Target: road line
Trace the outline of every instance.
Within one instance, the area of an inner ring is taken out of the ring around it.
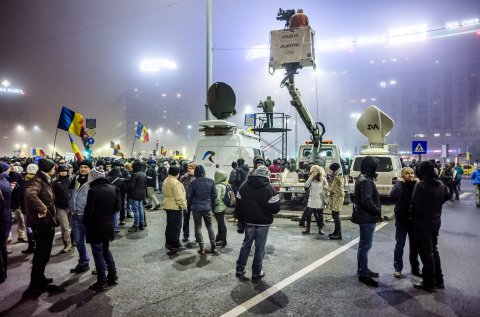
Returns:
[[[220,317],[234,317],[246,312],[251,308],[255,306],[269,297],[273,295],[285,287],[291,284],[304,276],[347,250],[359,242],[359,236],[345,245],[335,250],[285,279],[247,301],[243,303],[226,313]],[[377,225],[375,231],[379,230],[388,224],[388,222],[382,222],[381,224]]]
[[[469,196],[473,193],[465,192],[459,195],[460,198],[464,198]]]

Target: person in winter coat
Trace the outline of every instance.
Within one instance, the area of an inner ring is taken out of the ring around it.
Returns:
[[[205,168],[201,165],[197,165],[194,172],[195,179],[190,184],[187,191],[187,199],[188,209],[192,211],[195,225],[195,234],[196,240],[199,244],[199,248],[198,253],[203,255],[205,252],[203,236],[201,232],[202,226],[202,219],[204,220],[208,233],[211,246],[211,253],[216,253],[217,251],[215,236],[212,225],[211,212],[214,208],[215,201],[217,196],[214,180],[210,179],[205,176]]]
[[[379,274],[370,270],[368,266],[368,253],[372,246],[376,223],[381,221],[381,206],[380,197],[374,181],[377,176],[376,172],[379,162],[377,158],[369,156],[365,156],[361,163],[361,173],[358,177],[355,184],[355,191],[354,201],[355,205],[352,217],[352,222],[358,223],[360,231],[360,238],[357,255],[358,265],[358,271],[359,281],[365,284],[376,287],[378,286],[378,282],[371,277],[379,277]]]
[[[33,231],[36,243],[36,247],[32,262],[31,279],[27,293],[33,297],[37,296],[41,293],[47,291],[54,291],[59,290],[57,286],[51,284],[54,279],[44,277],[45,268],[50,258],[55,231],[55,226],[57,226],[54,192],[51,186],[51,179],[55,172],[55,163],[49,159],[41,158],[38,162],[38,170],[35,176],[29,182],[25,194],[25,205],[28,221]]]
[[[236,195],[238,188],[236,182],[237,172],[238,166],[237,162],[233,161],[231,164],[232,169],[229,176],[228,181],[228,182],[232,188],[232,189]]]
[[[403,252],[407,235],[409,239],[409,247],[410,251],[409,256],[412,274],[421,277],[421,272],[419,268],[417,242],[415,238],[413,220],[411,210],[411,204],[414,186],[415,186],[416,182],[413,169],[409,167],[404,167],[401,172],[401,177],[393,187],[389,196],[395,200],[395,238],[396,242],[394,252],[394,259],[393,263],[394,267],[394,275],[397,279],[402,277],[403,263]]]
[[[182,223],[182,212],[187,209],[186,191],[183,185],[177,178],[181,168],[172,165],[169,169],[168,176],[164,181],[162,190],[164,197],[163,206],[166,212],[167,218],[167,224],[165,232],[165,247],[171,251],[175,252],[185,250],[185,249],[180,243],[180,234]]]
[[[342,209],[345,195],[344,188],[344,183],[343,170],[339,163],[333,163],[329,166],[330,172],[327,177],[330,188],[330,195],[327,208],[332,210],[332,218],[333,218],[335,227],[333,233],[329,234],[329,238],[332,240],[342,240],[341,224],[340,217],[340,212]]]
[[[474,186],[475,196],[476,207],[480,207],[480,165],[478,165],[476,170],[471,174],[471,182]]]
[[[169,162],[166,160],[162,162],[162,163],[159,167],[157,172],[158,174],[158,180],[159,192],[161,193],[163,181],[167,178],[168,174]]]
[[[309,234],[311,225],[311,217],[313,213],[316,220],[320,235],[324,235],[322,229],[324,224],[323,217],[323,210],[325,207],[325,201],[327,200],[329,188],[328,182],[323,168],[317,165],[313,165],[310,169],[310,173],[309,177],[305,183],[305,187],[309,189],[308,201],[305,214],[306,224],[305,230],[301,234]]]
[[[245,275],[247,262],[253,242],[255,241],[255,252],[252,267],[252,279],[259,279],[266,275],[262,269],[269,226],[273,223],[273,214],[277,214],[280,210],[280,200],[279,196],[270,183],[268,167],[260,166],[255,170],[253,175],[247,177],[247,181],[242,184],[236,196],[235,214],[238,219],[237,228],[237,232],[241,233],[245,233],[245,235],[236,264],[236,276],[241,277]]]
[[[444,168],[441,170],[440,175],[440,179],[443,183],[448,189],[450,194],[451,199],[453,200],[453,195],[455,192],[455,200],[459,200],[459,194],[457,188],[455,184],[455,174],[456,170],[454,169],[452,164],[448,163],[446,163]]]
[[[146,182],[147,180],[145,172],[143,172],[143,166],[141,162],[134,162],[132,165],[132,173],[130,178],[127,183],[127,194],[129,203],[132,207],[133,212],[134,216],[134,225],[127,232],[137,232],[140,230],[144,230],[145,222],[145,214],[143,202],[146,196]]]
[[[155,169],[156,164],[154,160],[151,160],[147,162],[149,164],[146,172],[147,182],[146,181],[147,189],[147,198],[148,202],[147,206],[144,207],[147,208],[151,208],[154,210],[159,210],[160,208],[160,204],[155,194],[155,188],[157,185],[157,177]]]
[[[6,281],[7,275],[7,242],[9,234],[11,229],[12,223],[11,209],[12,189],[9,182],[6,178],[6,174],[10,168],[8,164],[4,162],[0,162],[0,284]]]
[[[14,212],[17,223],[17,239],[19,243],[23,243],[27,242],[26,229],[25,223],[21,208],[23,204],[24,196],[23,198],[24,190],[24,182],[22,174],[18,171],[23,169],[19,166],[14,166],[15,169],[10,169],[6,175],[12,189],[11,209]]]
[[[88,180],[88,176],[94,164],[89,160],[86,159],[79,163],[79,173],[71,182],[69,190],[69,201],[68,208],[71,215],[71,225],[75,242],[75,246],[79,255],[79,259],[77,265],[69,271],[72,273],[82,273],[89,270],[89,257],[85,242],[85,228],[83,220],[85,206],[86,204],[89,187]]]
[[[439,232],[441,224],[441,218],[442,206],[450,197],[447,189],[439,179],[434,169],[434,165],[430,161],[420,162],[417,174],[421,181],[416,184],[413,193],[411,206],[414,225],[414,230],[417,241],[418,251],[423,264],[422,272],[423,282],[414,283],[415,288],[422,289],[429,292],[434,292],[438,288],[444,288],[443,274],[442,272],[439,253],[437,247]]]
[[[22,206],[25,217],[26,230],[27,234],[28,244],[28,248],[20,252],[27,254],[31,254],[35,252],[36,246],[32,228],[28,218],[28,214],[26,213],[25,202],[25,192],[28,185],[35,176],[38,170],[38,165],[32,163],[27,166],[26,171],[27,172],[24,179],[24,189]]]
[[[223,201],[226,192],[226,188],[227,172],[220,170],[216,170],[214,177],[217,194],[217,197],[215,201],[214,214],[217,222],[218,228],[218,233],[215,240],[217,246],[225,247],[227,244],[227,228],[225,224],[225,211],[227,207]]]
[[[194,162],[192,162],[188,164],[187,168],[187,172],[180,178],[180,181],[183,185],[186,193],[190,184],[195,178],[194,173],[196,165]],[[182,228],[183,232],[183,237],[182,242],[188,242],[189,240],[189,232],[190,234],[189,227],[190,229],[189,224],[191,214],[191,210],[187,208],[183,211],[183,224]]]
[[[61,251],[61,253],[68,253],[72,248],[72,244],[70,236],[71,231],[70,226],[68,205],[68,201],[69,189],[71,181],[68,173],[68,166],[65,164],[60,164],[57,170],[58,174],[58,177],[52,184],[55,196],[55,202],[57,210],[57,218],[59,221],[61,229],[63,244],[64,242],[64,247]]]
[[[118,278],[114,259],[109,249],[109,242],[114,240],[115,236],[113,223],[114,219],[114,213],[119,210],[121,196],[120,191],[106,179],[102,165],[91,170],[88,176],[89,188],[84,214],[83,220],[86,230],[86,242],[90,243],[97,273],[97,282],[91,285],[89,289],[96,292],[105,290],[107,286],[117,284]],[[108,269],[108,275],[104,274]]]
[[[461,165],[457,163],[456,168],[455,166],[456,175],[455,180],[455,184],[457,188],[457,191],[461,191],[461,181],[463,177],[464,173],[464,171]]]
[[[115,212],[114,217],[114,228],[116,233],[120,233],[120,225],[126,225],[125,218],[126,217],[125,204],[126,191],[125,184],[126,182],[121,170],[121,163],[116,160],[112,163],[112,170],[108,173],[107,178],[110,183],[115,186],[120,193],[121,198],[119,207],[120,209]]]

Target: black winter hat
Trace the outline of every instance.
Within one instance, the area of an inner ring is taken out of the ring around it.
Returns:
[[[69,170],[69,168],[67,164],[60,164],[57,169],[58,172],[67,171]]]
[[[332,163],[329,167],[331,171],[335,172],[336,171],[340,168],[340,164],[336,163]]]
[[[85,159],[80,163],[77,165],[80,167],[82,165],[88,166],[91,170],[93,168],[93,164],[92,161],[88,160],[89,159]]]
[[[430,177],[432,177],[432,178],[436,176],[435,169],[435,165],[433,162],[429,161],[422,161],[419,165],[418,169],[417,170],[417,175],[420,179],[421,178],[425,176]]]
[[[53,160],[44,158],[41,158],[38,162],[38,166],[40,171],[45,172],[45,173],[49,171],[56,166]]]

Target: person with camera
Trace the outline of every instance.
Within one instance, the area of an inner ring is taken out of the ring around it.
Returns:
[[[307,206],[305,210],[306,227],[302,233],[303,234],[309,234],[310,232],[311,217],[313,213],[318,225],[320,235],[324,235],[322,230],[324,223],[323,210],[326,206],[325,201],[327,200],[329,188],[328,182],[326,178],[324,168],[317,165],[313,165],[310,169],[310,173],[308,178],[305,184],[305,188],[309,188],[309,192]]]
[[[235,215],[238,220],[237,227],[237,232],[245,235],[236,264],[236,276],[239,277],[245,276],[247,260],[253,243],[255,240],[255,253],[252,266],[252,279],[257,279],[262,278],[265,274],[262,268],[262,264],[265,252],[265,248],[269,227],[273,221],[273,214],[280,212],[280,199],[278,194],[270,183],[268,167],[262,165],[258,165],[253,174],[248,176],[246,181],[240,187],[236,197]]]
[[[303,13],[303,9],[297,9],[296,13],[291,17],[290,22],[290,29],[305,26],[303,27],[309,26],[309,20],[307,16]]]
[[[264,102],[260,102],[259,107],[262,107],[263,110],[266,115],[266,123],[264,127],[267,128],[272,128],[273,126],[273,112],[275,104],[274,100],[271,99],[271,96],[267,96],[267,98]]]

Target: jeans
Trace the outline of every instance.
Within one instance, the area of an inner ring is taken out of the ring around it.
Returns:
[[[71,223],[73,234],[75,240],[76,248],[79,254],[79,258],[78,265],[84,267],[89,265],[89,258],[85,243],[86,229],[83,223],[83,215],[72,214]],[[36,240],[36,235],[35,238]]]
[[[209,238],[211,245],[215,245],[216,244],[214,231],[213,232],[212,221],[211,212],[199,212],[193,211],[193,216],[195,228],[195,234],[196,240],[200,247],[203,248],[204,244],[203,237],[201,232],[202,228],[202,217],[203,219],[208,232]]]
[[[50,258],[52,247],[55,231],[55,227],[45,226],[33,227],[33,231],[35,238],[36,243],[36,247],[33,258],[32,263],[31,279],[30,286],[39,289],[43,289],[46,285],[45,276],[44,274],[46,265]]]
[[[459,191],[461,191],[461,179],[457,179],[459,180],[455,180],[455,184],[456,184],[458,192]]]
[[[216,237],[216,241],[222,241],[226,242],[227,234],[227,228],[225,224],[224,214],[226,214],[223,212],[215,212],[214,215],[216,219],[218,226],[218,232]]]
[[[116,269],[114,260],[112,255],[109,249],[109,241],[107,240],[102,243],[91,243],[92,254],[93,256],[97,273],[97,282],[103,284],[107,282],[107,277],[105,273],[106,269],[108,269],[108,273],[112,275],[112,276],[116,274]]]
[[[273,126],[273,114],[274,113],[269,112],[265,113],[266,115],[266,126],[270,128],[274,127]]]
[[[376,223],[367,223],[359,225],[360,231],[360,238],[357,255],[358,267],[358,275],[361,277],[369,277],[368,270],[369,272],[368,265],[368,253],[372,246],[373,239]]]
[[[129,203],[131,206],[133,211],[134,217],[134,226],[144,226],[145,224],[145,218],[143,202],[140,200],[129,199]]]
[[[459,194],[455,183],[453,182],[448,185],[447,186],[448,189],[452,200],[453,198],[454,200],[454,195],[455,193],[455,198],[458,198],[459,196]]]
[[[191,211],[187,209],[183,213],[183,237],[188,240],[189,236],[189,223],[190,219]]]
[[[166,210],[167,220],[167,224],[165,232],[166,246],[172,247],[176,248],[181,246],[179,238],[182,224],[182,212],[179,210]]]
[[[70,235],[71,231],[70,225],[69,218],[68,210],[60,208],[57,208],[57,219],[59,220],[62,236],[63,243],[65,248],[71,248],[72,246]]]
[[[409,246],[410,250],[409,257],[411,267],[411,271],[414,272],[419,271],[418,251],[417,247],[417,243],[415,238],[414,231],[413,221],[407,221],[409,222],[401,221],[396,221],[395,225],[396,229],[395,236],[396,243],[394,251],[394,263],[393,263],[395,271],[401,272],[403,269],[403,253],[407,235],[409,239]]]
[[[255,252],[253,261],[252,266],[252,275],[260,275],[262,271],[262,264],[265,252],[265,248],[269,227],[270,226],[255,226],[245,225],[245,237],[241,247],[239,256],[236,263],[236,272],[244,272],[246,267],[247,262],[250,251],[254,240],[255,242]]]
[[[120,231],[120,211],[118,210],[114,212],[114,229],[115,233],[119,233]]]
[[[152,205],[152,207],[156,207],[160,205],[160,204],[155,194],[155,188],[153,187],[147,187],[147,197],[148,203]]]
[[[418,249],[423,265],[422,272],[423,278],[423,282],[426,287],[435,287],[439,283],[443,283],[443,274],[442,272],[440,258],[437,246],[440,224],[433,224],[420,221],[415,223],[415,233],[417,240]]]

